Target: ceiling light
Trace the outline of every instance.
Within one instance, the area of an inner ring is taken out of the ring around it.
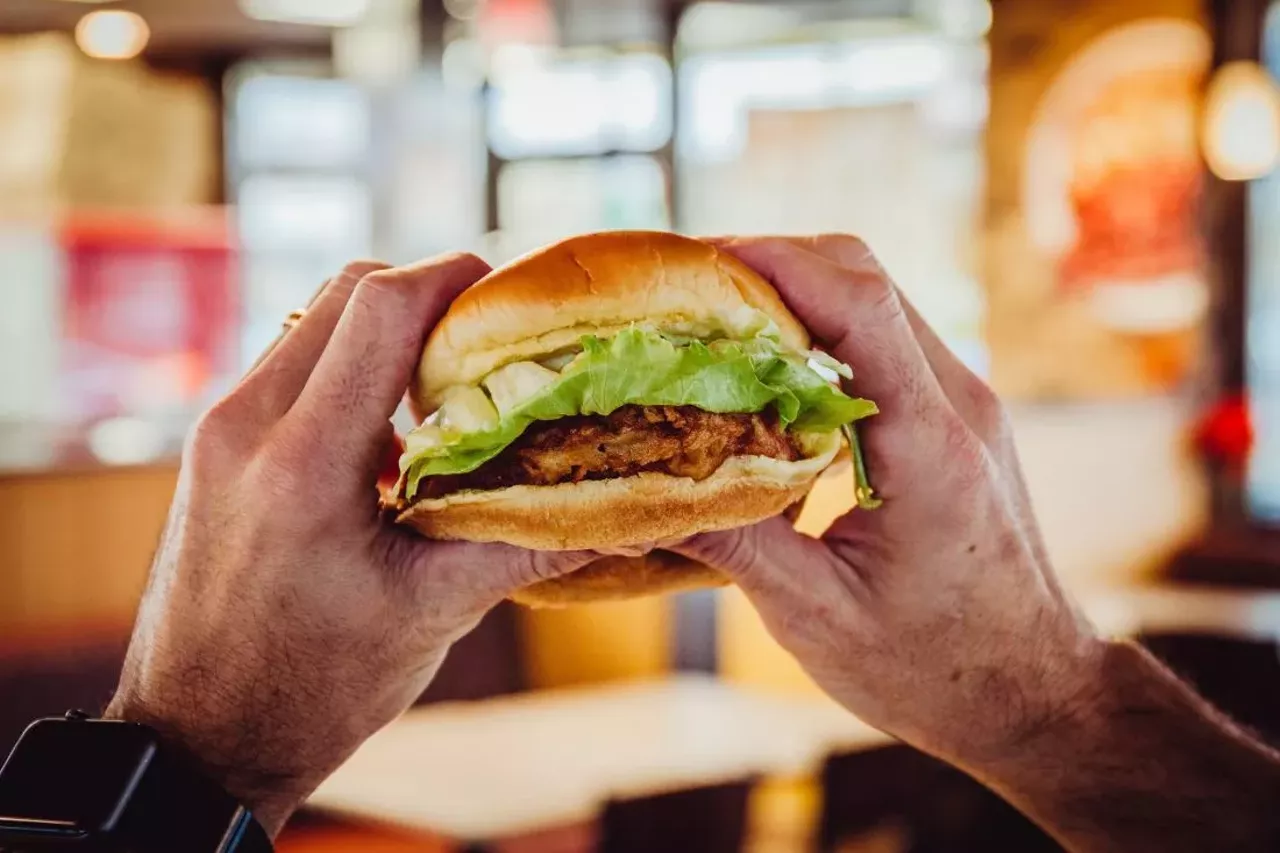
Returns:
[[[1208,88],[1204,107],[1203,144],[1205,158],[1212,172],[1225,181],[1245,181],[1264,177],[1280,165],[1280,89],[1265,69],[1253,62],[1241,61],[1226,64],[1216,72]]]
[[[77,44],[86,55],[98,59],[123,60],[138,56],[145,48],[150,38],[150,30],[144,19],[136,13],[123,10],[104,10],[88,13],[77,24],[75,34]]]

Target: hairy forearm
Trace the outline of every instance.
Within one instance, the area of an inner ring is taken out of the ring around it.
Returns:
[[[1130,644],[1112,644],[1104,654],[1099,674],[1076,706],[1021,744],[1016,753],[970,764],[966,769],[992,786],[1074,851],[1134,851],[1280,850],[1280,755],[1254,740],[1206,704],[1146,652]]]

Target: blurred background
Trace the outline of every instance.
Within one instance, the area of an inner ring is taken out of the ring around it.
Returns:
[[[255,360],[288,315],[349,260],[372,256],[397,264],[448,250],[473,250],[495,264],[568,234],[614,228],[670,229],[692,234],[853,232],[864,238],[946,341],[1005,396],[1054,565],[1103,630],[1140,638],[1232,712],[1269,735],[1280,726],[1280,240],[1280,4],[1262,0],[737,0],[3,0],[0,24],[0,752],[33,716],[107,700],[176,477],[176,455],[187,426]],[[575,849],[942,850],[1055,848],[975,786],[908,750],[851,730],[768,637],[741,596],[728,590],[556,611],[498,610],[456,651],[423,703],[426,735],[390,753],[530,769],[528,787],[481,785],[449,809],[424,812],[430,766],[363,769],[386,782],[375,797],[370,775],[338,787],[283,842],[292,849]],[[581,731],[550,758],[521,753],[518,713],[507,736],[505,710],[523,701],[542,714],[550,742],[588,717],[599,722],[598,744]],[[816,533],[853,503],[847,468],[822,479],[799,524]],[[641,729],[653,751],[614,750]],[[531,791],[556,772],[569,781],[554,790]]]

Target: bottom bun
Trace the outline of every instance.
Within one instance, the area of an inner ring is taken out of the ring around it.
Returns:
[[[750,525],[777,515],[805,496],[815,480],[834,459],[841,444],[838,433],[822,437],[811,458],[790,462],[758,456],[733,456],[703,481],[649,472],[620,478],[545,486],[518,486],[490,491],[469,491],[417,502],[401,513],[397,520],[434,539],[502,542],[534,550],[602,550],[685,538],[700,533]]]
[[[579,603],[622,600],[648,595],[722,586],[728,584],[728,578],[713,568],[668,551],[657,550],[647,555],[636,557],[612,556],[603,558],[567,576],[544,581],[521,590],[510,597],[516,603],[535,608],[558,607]]]

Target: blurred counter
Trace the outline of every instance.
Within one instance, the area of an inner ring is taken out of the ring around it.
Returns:
[[[128,465],[74,464],[69,456],[59,465],[8,467],[0,475],[0,647],[32,641],[41,645],[59,642],[63,636],[128,630],[178,477],[176,464]]]

